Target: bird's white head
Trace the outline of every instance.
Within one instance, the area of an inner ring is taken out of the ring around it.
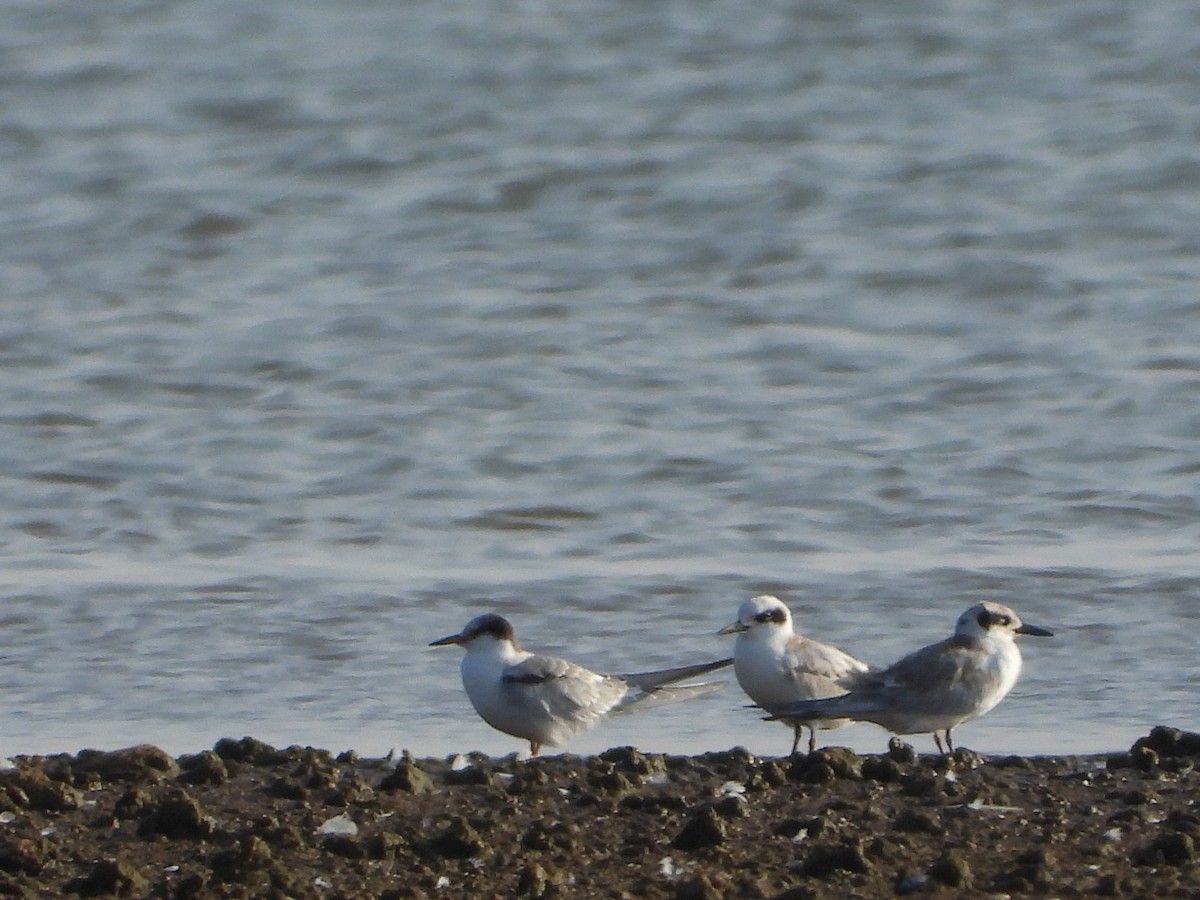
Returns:
[[[474,643],[507,643],[516,648],[515,632],[512,625],[504,617],[490,613],[474,617],[459,633],[447,636],[431,642],[429,646],[439,646],[455,644],[468,648]]]
[[[743,603],[739,608],[737,621],[721,629],[718,634],[746,634],[751,637],[777,635],[791,636],[793,632],[792,617],[786,605],[777,597],[765,594],[755,597]]]
[[[1010,607],[993,601],[984,601],[969,608],[957,620],[955,632],[957,636],[978,639],[987,636],[1004,636],[1010,639],[1017,634],[1040,636],[1053,636],[1052,632],[1039,626],[1024,623]]]

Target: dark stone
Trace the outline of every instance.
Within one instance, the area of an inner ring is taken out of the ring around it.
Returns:
[[[889,757],[872,756],[863,760],[861,772],[863,778],[882,783],[888,783],[898,781],[902,774],[900,767],[894,760]]]
[[[929,813],[915,809],[907,808],[902,811],[895,819],[892,824],[893,828],[899,832],[938,835],[944,834],[944,830],[938,821]]]
[[[912,745],[895,736],[889,739],[887,755],[892,761],[902,764],[910,764],[915,762],[917,758],[917,753]]]
[[[711,808],[705,808],[687,822],[671,843],[671,847],[687,852],[720,845],[726,838],[724,823],[719,819]]]
[[[737,895],[733,885],[727,876],[706,873],[695,876],[684,881],[678,885],[674,895],[674,900],[720,900]]]
[[[1159,753],[1148,747],[1143,746],[1141,747],[1135,747],[1130,753],[1130,758],[1134,767],[1142,771],[1148,772],[1154,769],[1159,764],[1160,758]]]
[[[392,860],[398,855],[405,842],[399,835],[391,832],[376,832],[365,839],[362,843],[366,857],[373,860]]]
[[[47,855],[47,847],[44,840],[12,836],[0,836],[0,871],[12,874],[34,875],[40,872],[44,866]]]
[[[401,791],[412,794],[428,793],[433,791],[434,787],[431,777],[410,761],[406,760],[398,764],[393,771],[383,778],[379,785],[379,789],[385,791]]]
[[[445,857],[462,859],[479,856],[484,852],[484,845],[478,834],[463,817],[455,817],[446,829],[426,843],[427,848],[436,855]]]
[[[322,849],[332,854],[349,859],[363,859],[366,855],[366,851],[356,836],[342,834],[332,834],[325,837],[321,844]]]
[[[178,773],[178,767],[174,759],[156,746],[144,744],[110,752],[87,749],[77,754],[73,764],[75,771],[96,773],[105,783],[114,781],[138,783],[158,781]]]
[[[9,798],[18,806],[33,810],[51,812],[64,812],[79,809],[83,801],[82,793],[69,785],[62,782],[49,779],[40,768],[28,768],[5,774],[2,782],[6,787]]]
[[[589,786],[607,793],[624,794],[633,788],[633,783],[622,773],[616,770],[604,773],[589,774],[587,782]]]
[[[151,800],[150,794],[142,787],[130,787],[116,800],[113,811],[114,818],[128,820],[140,817]]]
[[[187,784],[200,785],[216,785],[223,784],[229,780],[229,772],[222,758],[213,751],[204,751],[198,754],[182,757],[179,762],[182,771],[178,780]]]
[[[243,835],[235,846],[219,851],[212,856],[209,863],[215,880],[222,883],[246,883],[263,880],[269,877],[274,861],[271,849],[267,843],[256,835]]]
[[[169,791],[156,803],[151,804],[147,809],[138,826],[138,835],[146,837],[159,835],[170,838],[204,838],[212,832],[212,822],[204,814],[198,802],[182,789],[175,788]]]
[[[519,874],[516,892],[520,896],[526,896],[536,898],[540,898],[546,895],[550,886],[550,880],[545,869],[537,863],[532,863],[524,865]]]
[[[214,744],[213,752],[226,761],[245,762],[263,765],[277,765],[287,760],[287,753],[276,749],[270,745],[248,736],[238,740],[223,737]]]
[[[1193,861],[1196,857],[1194,841],[1190,835],[1180,832],[1169,832],[1158,837],[1148,845],[1135,851],[1132,858],[1135,864],[1146,866],[1159,866],[1164,864],[1174,866],[1182,866]]]
[[[265,795],[279,799],[302,801],[307,798],[307,789],[294,780],[283,776],[276,776],[263,788]]]
[[[935,775],[919,774],[912,774],[902,778],[900,787],[901,793],[907,796],[931,799],[936,799],[945,796],[945,781],[943,777]]]
[[[1131,748],[1131,754],[1142,748],[1147,748],[1152,750],[1160,756],[1170,756],[1177,755],[1181,737],[1183,733],[1180,729],[1161,726],[1157,726],[1146,736],[1138,739]]]
[[[665,771],[665,765],[661,756],[649,756],[630,746],[609,749],[601,753],[598,758],[611,764],[618,771],[631,775],[646,776]]]
[[[837,871],[844,871],[861,874],[868,872],[869,864],[858,842],[818,845],[813,847],[799,868],[800,874],[816,878],[825,878]]]
[[[788,774],[789,779],[809,784],[830,784],[837,778],[833,768],[824,762],[810,762],[805,756],[795,760]]]
[[[445,776],[446,783],[452,785],[488,785],[492,783],[492,776],[490,772],[479,766],[472,765],[462,769],[448,771]]]
[[[831,747],[818,750],[806,757],[814,765],[827,765],[838,779],[862,780],[862,758],[849,749],[842,747]]]
[[[966,861],[959,855],[952,853],[946,853],[932,864],[929,870],[929,876],[935,881],[947,887],[958,889],[964,889],[970,886],[971,880],[971,870]]]
[[[1020,769],[1027,770],[1031,768],[1031,763],[1027,758],[1017,755],[1010,755],[994,761],[992,765],[997,768],[1012,769]]]
[[[84,896],[112,895],[126,897],[144,895],[148,887],[147,881],[135,868],[124,862],[114,859],[104,859],[95,863],[87,875],[70,881],[66,886],[67,891]]]
[[[998,875],[993,886],[995,890],[1011,892],[1028,893],[1048,886],[1048,858],[1045,850],[1038,848],[1021,854],[1013,861],[1009,870]]]
[[[742,795],[732,794],[724,797],[714,803],[712,808],[717,815],[723,818],[740,818],[748,815],[746,799]]]

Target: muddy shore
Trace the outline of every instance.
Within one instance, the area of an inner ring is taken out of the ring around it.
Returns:
[[[1159,726],[1125,753],[1090,757],[985,758],[965,749],[949,757],[919,754],[897,740],[880,756],[829,748],[791,759],[755,758],[740,749],[691,757],[653,755],[619,747],[593,757],[411,759],[375,760],[310,748],[275,749],[251,738],[221,740],[212,750],[174,759],[154,747],[14,759],[15,767],[0,773],[0,896],[391,898],[436,897],[841,898],[937,893],[952,896],[1200,897],[1200,772],[1200,735]]]

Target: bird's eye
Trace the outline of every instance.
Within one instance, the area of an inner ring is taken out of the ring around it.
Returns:
[[[772,617],[772,615],[770,611],[755,614],[754,619],[756,622],[763,623],[770,621]]]

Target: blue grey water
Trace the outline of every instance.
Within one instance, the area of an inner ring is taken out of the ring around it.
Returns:
[[[946,635],[965,606],[995,597],[1058,636],[1027,641],[1024,679],[990,716],[957,730],[958,743],[987,752],[1074,753],[1120,749],[1158,723],[1200,728],[1200,503],[1200,7],[1187,1],[716,0],[204,1],[11,0],[0,48],[0,753],[71,751],[149,741],[181,754],[233,735],[382,754],[508,753],[521,745],[478,721],[460,688],[458,649],[425,647],[484,610],[508,615],[526,644],[610,672],[668,666],[729,653],[717,632],[749,596],[770,590],[790,602],[802,629],[879,664]],[[611,721],[566,748],[581,753],[624,743],[666,752],[787,750],[788,730],[762,722],[735,688],[702,700]],[[829,737],[864,750],[882,748],[885,734],[864,724]]]

